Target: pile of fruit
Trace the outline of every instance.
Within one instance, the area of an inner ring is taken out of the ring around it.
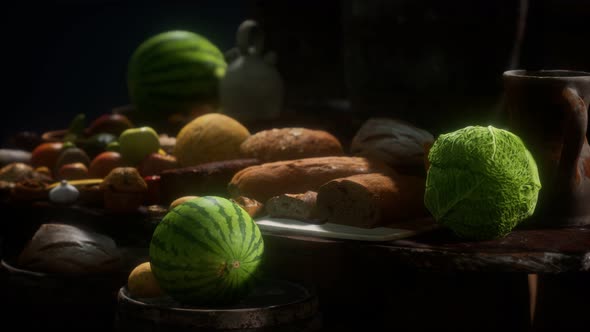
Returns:
[[[4,200],[11,203],[28,202],[58,197],[56,203],[68,194],[47,195],[51,189],[72,191],[72,187],[58,186],[59,182],[65,180],[80,192],[77,200],[67,202],[104,208],[112,212],[134,212],[142,204],[158,204],[157,175],[163,171],[192,163],[220,158],[229,152],[235,152],[237,146],[249,133],[244,127],[226,128],[229,124],[216,116],[194,124],[197,128],[188,128],[179,134],[179,153],[173,153],[176,139],[156,132],[171,117],[180,117],[185,123],[204,113],[217,112],[217,87],[225,72],[226,65],[224,57],[217,47],[202,36],[188,31],[168,31],[149,38],[138,47],[130,59],[128,69],[129,96],[135,110],[131,121],[126,115],[113,112],[100,116],[87,125],[85,114],[80,114],[72,120],[67,130],[44,133],[41,141],[31,147],[32,151],[2,150],[0,178]],[[228,133],[228,142],[222,134],[205,150],[193,134],[205,130],[209,136],[219,135],[215,131]],[[195,152],[185,152],[196,147]],[[212,152],[219,156],[208,156]]]

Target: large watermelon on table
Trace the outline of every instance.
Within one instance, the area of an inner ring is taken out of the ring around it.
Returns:
[[[185,113],[204,103],[215,102],[218,98],[218,86],[220,79],[224,76],[227,65],[221,51],[212,43],[203,36],[187,31],[176,30],[161,33],[144,41],[135,51],[130,60],[128,68],[128,87],[131,101],[137,110],[146,117],[164,119],[169,115],[176,113]]]
[[[213,196],[205,196],[199,198],[191,199],[171,209],[156,228],[152,237],[149,252],[152,271],[162,289],[173,298],[184,304],[201,305],[230,304],[236,302],[250,290],[257,277],[264,249],[264,244],[259,228],[249,215],[238,205],[224,198]]]

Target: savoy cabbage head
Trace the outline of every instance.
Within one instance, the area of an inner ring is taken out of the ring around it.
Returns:
[[[541,185],[535,160],[525,146],[520,138],[508,131],[488,126],[470,126],[438,137],[431,149],[428,156],[430,164],[426,182],[425,205],[439,223],[451,229],[460,237],[475,240],[493,239],[505,236],[520,222],[533,214]]]

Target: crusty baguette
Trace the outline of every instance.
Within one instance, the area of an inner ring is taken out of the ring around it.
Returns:
[[[33,271],[50,273],[75,275],[113,273],[117,273],[121,263],[120,254],[114,241],[108,236],[82,229],[72,225],[60,224],[42,224],[17,258],[19,267]]]
[[[297,194],[283,194],[270,198],[265,205],[267,214],[271,217],[287,218],[306,221],[312,221],[317,219],[316,212],[316,204],[317,192],[313,191],[306,191],[308,192]]]
[[[321,130],[315,130],[304,128],[283,128],[279,129],[272,129],[260,131],[246,139],[240,146],[240,151],[243,157],[248,158],[256,158],[264,162],[299,159],[304,158],[327,156],[336,156],[343,155],[343,149],[341,144],[338,139],[328,132]]]
[[[328,157],[306,158],[294,160],[267,163],[246,168],[236,173],[231,180],[228,186],[228,191],[232,197],[244,196],[255,199],[261,202],[265,202],[272,197],[286,193],[302,193],[308,191],[317,191],[321,185],[333,179],[358,174],[381,172],[393,172],[390,168],[383,164],[366,158],[342,156],[338,157]]]
[[[400,221],[418,218],[426,215],[426,210],[423,203],[423,199],[425,184],[424,178],[415,176],[405,176],[394,174],[387,175],[379,174],[362,174],[333,180],[328,182],[319,188],[317,199],[317,211],[321,219],[327,222],[366,228],[371,228]]]
[[[215,195],[224,197],[228,197],[227,187],[228,183],[237,172],[249,166],[260,164],[257,159],[233,159],[235,160],[218,161],[206,163],[190,167],[166,170],[160,173],[160,191],[163,203],[168,204],[178,198],[185,196],[196,196]]]

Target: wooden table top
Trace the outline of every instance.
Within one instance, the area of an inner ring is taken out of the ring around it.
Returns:
[[[440,227],[414,236],[392,241],[374,242],[334,239],[274,232],[263,232],[268,250],[287,251],[291,254],[306,254],[323,255],[328,252],[335,253],[339,256],[360,259],[369,255],[382,258],[392,263],[422,269],[457,271],[492,272],[545,273],[590,272],[590,226],[580,227],[543,229],[516,229],[503,238],[485,241],[467,241],[457,238],[450,230]],[[115,236],[123,230],[127,235],[122,243],[136,244],[140,247],[146,246],[149,241],[149,235],[155,226],[154,222],[145,223],[146,214],[139,214],[132,216],[105,216],[100,209],[79,209],[51,207],[45,204],[36,204],[33,210],[53,219],[49,216],[73,214],[76,220],[84,219],[88,222],[95,218],[93,223],[101,224],[105,230]],[[136,233],[132,238],[127,239],[131,233]],[[137,225],[141,225],[143,229],[139,230]],[[135,232],[128,231],[135,228]]]
[[[484,272],[562,273],[567,272],[590,271],[590,227],[539,229],[517,229],[500,239],[484,241],[467,241],[459,239],[448,229],[440,228],[403,239],[385,242],[365,242],[273,233],[265,233],[266,241],[274,248],[290,250],[299,250],[330,247],[337,247],[352,254],[378,255],[390,261],[422,269],[449,270]]]

